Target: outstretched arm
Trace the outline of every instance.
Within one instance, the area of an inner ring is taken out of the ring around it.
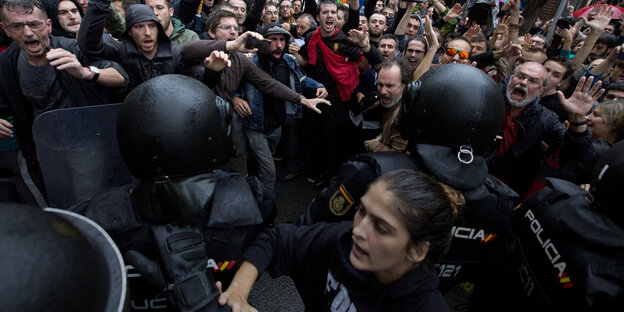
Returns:
[[[248,12],[246,19],[243,25],[246,29],[250,30],[254,30],[259,23],[262,17],[262,12],[266,3],[266,0],[254,0],[251,5],[247,8]]]
[[[227,304],[231,307],[234,312],[239,311],[258,311],[248,304],[247,300],[251,289],[259,274],[257,269],[252,263],[245,261],[237,271],[230,285],[226,291],[221,293],[219,299],[219,304],[223,306]],[[221,292],[222,286],[220,282],[217,282],[216,287]]]
[[[571,97],[566,99],[561,91],[557,91],[558,97],[562,105],[568,114],[570,123],[570,130],[577,132],[584,132],[587,128],[586,123],[587,121],[586,116],[593,108],[593,106],[605,91],[601,86],[602,82],[598,81],[592,88],[594,77],[587,78],[583,76],[579,81],[575,90]]]
[[[121,62],[126,53],[123,43],[113,40],[103,41],[103,33],[106,21],[106,17],[109,11],[111,2],[108,0],[91,0],[81,23],[78,35],[78,44],[82,52],[91,57]]]
[[[90,80],[96,78],[95,83],[109,87],[123,87],[125,84],[125,79],[117,69],[111,67],[107,68],[102,68],[99,72],[99,76],[95,78],[95,74],[88,67],[84,66],[78,61],[77,56],[70,52],[61,48],[52,49],[47,53],[46,57],[50,64],[60,71],[65,71],[77,79]]]
[[[605,28],[608,24],[611,18],[612,12],[612,8],[605,6],[599,8],[597,13],[594,18],[590,23],[584,16],[583,18],[585,25],[590,28],[590,32],[587,37],[580,50],[575,55],[573,59],[574,69],[578,69],[585,61],[591,52],[599,36],[603,33]]]
[[[438,47],[438,42],[437,37],[433,31],[431,19],[426,15],[424,26],[425,26],[425,33],[427,41],[429,44],[429,48],[427,52],[414,72],[413,77],[413,81],[419,80],[420,77],[429,70]]]
[[[412,12],[416,6],[416,2],[409,2],[407,5],[407,9],[405,13],[398,24],[394,33],[396,35],[401,35],[405,34],[407,25],[411,16]]]

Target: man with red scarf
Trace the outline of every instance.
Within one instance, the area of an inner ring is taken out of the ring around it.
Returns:
[[[305,43],[297,53],[297,60],[311,78],[324,84],[329,94],[327,98],[333,105],[321,108],[323,114],[315,116],[304,111],[304,122],[309,151],[312,161],[309,170],[313,174],[308,177],[309,181],[320,186],[324,179],[333,176],[340,165],[352,155],[347,155],[344,147],[348,139],[346,127],[348,120],[348,111],[353,92],[359,83],[358,63],[364,71],[370,66],[358,45],[350,41],[346,34],[337,29],[337,7],[335,2],[330,0],[322,0],[317,9],[317,19],[320,25],[315,31],[307,35]],[[374,53],[379,53],[375,48]]]

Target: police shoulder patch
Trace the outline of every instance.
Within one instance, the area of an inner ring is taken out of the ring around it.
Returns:
[[[332,195],[329,201],[329,206],[331,211],[334,215],[341,216],[345,214],[349,210],[352,205],[354,201],[342,183],[337,191]]]

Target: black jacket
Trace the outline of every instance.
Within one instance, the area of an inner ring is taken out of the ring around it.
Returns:
[[[52,22],[52,35],[56,36],[60,36],[72,39],[76,39],[76,34],[68,32],[62,28],[59,22],[58,17],[58,7],[60,0],[43,0],[42,3],[49,18]],[[84,17],[84,14],[80,5],[77,0],[71,0],[75,5],[78,10],[81,17]]]
[[[438,289],[438,280],[432,269],[423,264],[391,284],[385,285],[376,280],[371,273],[357,270],[350,265],[349,254],[353,244],[351,238],[352,221],[335,224],[319,223],[309,226],[298,227],[288,224],[282,224],[275,228],[261,233],[245,252],[244,258],[256,266],[259,272],[263,272],[267,267],[273,278],[285,274],[292,278],[304,302],[307,311],[448,311],[448,308]]]
[[[587,138],[585,137],[581,140],[569,140],[566,135],[560,154],[560,159],[561,169],[546,176],[551,176],[570,181],[576,184],[586,184],[590,182],[592,172],[598,160],[611,148],[613,144],[607,141],[594,139],[591,137]]]
[[[95,58],[112,60],[120,63],[128,73],[130,80],[129,91],[143,82],[160,75],[178,73],[182,66],[179,47],[172,43],[165,33],[160,23],[156,22],[158,29],[158,45],[156,53],[152,60],[147,59],[137,48],[127,31],[139,20],[150,20],[154,17],[147,12],[141,12],[143,8],[131,6],[126,12],[126,30],[121,36],[120,40],[107,39],[102,35],[106,17],[109,11],[110,2],[106,0],[91,0],[79,30],[78,43],[85,54]],[[130,16],[134,16],[134,21],[130,20]]]
[[[69,208],[69,210],[86,216],[101,226],[109,233],[124,256],[127,265],[135,265],[135,269],[143,274],[128,255],[129,250],[136,251],[153,260],[160,258],[150,227],[155,225],[174,224],[181,226],[192,226],[202,231],[207,255],[207,268],[214,272],[215,280],[221,281],[226,289],[240,264],[244,248],[263,224],[271,223],[277,212],[272,196],[267,191],[256,177],[246,177],[217,170],[213,172],[175,178],[168,183],[146,182],[112,188],[99,192],[88,201]],[[133,272],[129,272],[130,302],[131,310],[175,311],[170,307],[166,310],[166,293],[150,279]],[[157,302],[160,307],[148,305],[146,301]],[[180,263],[180,268],[186,267]]]
[[[524,294],[514,308],[521,311],[619,311],[624,303],[624,270],[621,264],[624,259],[624,231],[618,223],[599,208],[589,203],[590,195],[575,184],[563,180],[548,179],[548,186],[531,197],[514,212],[513,229],[517,233],[518,257],[515,280],[519,282],[520,294]]]
[[[557,149],[563,140],[566,130],[555,113],[534,102],[528,105],[520,116],[515,119],[520,129],[520,135],[515,145],[506,155],[493,157],[488,160],[488,168],[490,173],[496,175],[511,175],[509,186],[521,196],[525,193],[529,185],[537,176],[541,167],[541,161],[545,158],[546,154],[552,155]],[[585,136],[591,136],[590,130],[583,133],[569,135],[570,139],[580,139]],[[542,142],[546,143],[549,147],[546,153],[543,151]]]
[[[0,102],[0,118],[5,118],[12,113],[15,119],[14,125],[24,158],[30,163],[34,164],[35,154],[35,147],[32,137],[32,127],[34,120],[34,110],[23,95],[19,82],[17,66],[18,59],[21,49],[14,43],[4,52],[0,56]],[[110,102],[105,95],[112,90],[74,77],[65,71],[58,71],[57,76],[60,84],[75,107],[92,105],[105,104]],[[76,40],[59,37],[50,36],[50,48],[62,48],[76,55],[83,66],[92,65],[101,68],[113,67],[118,70],[127,81],[128,76],[118,63],[109,61],[91,62],[79,49]]]

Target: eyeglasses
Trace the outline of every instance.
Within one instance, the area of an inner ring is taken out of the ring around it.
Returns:
[[[225,31],[232,30],[239,33],[240,27],[232,25],[220,25],[216,27]]]
[[[529,84],[537,86],[538,85],[542,85],[543,83],[540,79],[535,77],[531,77],[524,73],[519,71],[516,72],[516,73],[512,75],[512,79],[516,79],[522,81],[526,79],[527,80]]]
[[[30,21],[26,23],[19,23],[17,22],[11,23],[6,26],[10,33],[20,33],[24,30],[24,26],[28,26],[31,30],[35,31],[39,31],[44,29],[45,28],[45,24],[44,22],[35,20],[36,21]]]
[[[446,50],[446,54],[452,57],[459,53],[459,58],[462,59],[469,59],[469,55],[470,56],[468,52],[460,50],[453,48],[447,48]]]

